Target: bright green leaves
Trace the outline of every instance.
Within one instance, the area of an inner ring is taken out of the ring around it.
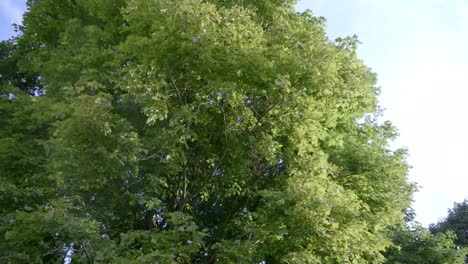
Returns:
[[[239,70],[247,74],[256,67],[252,62],[264,45],[262,29],[252,21],[248,10],[238,8],[226,9],[222,8],[218,9],[214,5],[197,1],[182,1],[177,3],[169,1],[133,1],[127,7],[125,17],[129,24],[127,28],[129,35],[127,40],[122,46],[122,52],[138,59],[138,64],[149,65],[156,63],[160,72],[166,74],[166,78],[179,78],[182,74],[190,76],[189,82],[219,79],[223,76],[230,77],[236,77]],[[152,16],[151,21],[145,18]],[[249,66],[246,70],[241,66]],[[142,54],[140,50],[148,51]]]
[[[168,100],[172,94],[173,97],[181,96],[176,86],[173,86],[173,92],[167,91],[169,88],[169,84],[165,82],[162,76],[158,76],[158,71],[153,68],[144,68],[140,66],[129,70],[125,79],[124,85],[129,94],[135,97],[135,100],[143,104],[143,112],[147,117],[146,124],[152,125],[159,120],[163,120],[167,118],[168,112]]]
[[[265,203],[256,214],[254,224],[260,224],[257,239],[262,240],[260,251],[270,252],[271,256],[267,258],[271,261],[279,259],[286,262],[303,261],[307,263],[339,263],[345,261],[357,261],[361,263],[380,261],[382,257],[379,252],[388,244],[379,234],[370,232],[371,224],[366,222],[361,216],[363,209],[358,198],[352,191],[346,190],[329,179],[326,175],[326,171],[320,169],[326,167],[326,162],[322,157],[306,160],[302,159],[302,166],[295,170],[290,172],[290,183],[286,190],[281,192],[264,192]],[[315,164],[305,169],[306,164]],[[378,246],[374,243],[378,242]]]
[[[16,203],[7,209],[10,218],[2,219],[0,232],[15,249],[3,259],[14,261],[17,254],[30,249],[35,261],[51,262],[66,256],[79,263],[105,262],[172,263],[260,263],[383,263],[381,252],[391,243],[386,230],[401,220],[412,189],[407,183],[404,153],[388,151],[387,141],[394,136],[394,127],[370,122],[360,125],[355,121],[376,110],[375,75],[356,58],[356,38],[329,41],[325,36],[322,19],[293,12],[293,1],[255,1],[147,0],[107,1],[74,0],[58,4],[51,0],[30,1],[31,10],[25,17],[24,35],[18,39],[20,58],[29,58],[19,65],[28,73],[39,73],[48,93],[38,98],[17,98],[11,105],[3,93],[0,123],[11,126],[0,139],[0,156],[6,157],[7,175],[2,177],[1,204]],[[35,202],[26,197],[31,184],[23,183],[35,182],[42,198]],[[27,235],[10,235],[42,225],[55,226]],[[17,142],[24,139],[41,149],[37,153]],[[69,227],[86,230],[83,234],[74,234]],[[61,212],[50,219],[45,218],[53,210]],[[49,257],[48,250],[59,248],[54,254]],[[7,84],[8,92],[15,90]]]
[[[380,126],[373,122],[369,121],[348,132],[341,147],[335,147],[330,148],[330,160],[338,166],[339,170],[332,175],[336,181],[347,189],[354,190],[364,204],[366,204],[373,215],[372,218],[378,221],[391,221],[383,225],[392,225],[398,223],[401,218],[401,208],[406,208],[410,203],[409,195],[414,190],[414,186],[407,184],[405,176],[408,170],[408,166],[404,163],[405,155],[405,151],[401,150],[393,152],[382,147],[394,136],[395,130],[388,122]],[[383,212],[388,218],[375,217]],[[380,226],[380,224],[375,223],[375,225]]]

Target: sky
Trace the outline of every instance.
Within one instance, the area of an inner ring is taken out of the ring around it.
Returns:
[[[4,40],[9,38],[15,34],[12,24],[16,23],[17,24],[21,24],[22,19],[22,15],[26,8],[26,0],[0,0],[0,40]]]
[[[391,120],[399,130],[401,136],[392,146],[409,148],[408,162],[412,167],[409,176],[410,181],[419,183],[420,189],[414,196],[413,208],[416,212],[416,220],[425,225],[436,222],[447,214],[447,209],[452,207],[454,202],[459,202],[468,197],[468,117],[468,67],[468,0],[301,0],[297,6],[297,10],[311,9],[315,15],[327,17],[327,33],[331,39],[357,34],[362,43],[358,50],[359,57],[378,74],[382,93],[379,99],[381,107],[385,109],[383,120]],[[0,0],[0,40],[6,39],[14,34],[12,23],[21,23],[22,14],[25,10],[25,0]]]

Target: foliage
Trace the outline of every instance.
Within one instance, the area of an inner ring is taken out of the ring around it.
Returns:
[[[356,56],[356,37],[329,40],[324,34],[324,19],[312,16],[310,12],[294,13],[293,1],[153,0],[75,0],[69,1],[29,0],[20,37],[2,43],[2,79],[0,95],[0,160],[3,170],[1,176],[0,261],[6,263],[61,263],[71,260],[75,263],[214,263],[384,263],[383,251],[392,244],[389,229],[401,222],[414,188],[406,179],[407,168],[404,150],[390,151],[387,143],[397,135],[393,126],[375,121],[378,115],[376,77]]]
[[[455,244],[461,248],[468,248],[468,200],[464,200],[463,202],[454,204],[453,208],[448,211],[448,216],[444,219],[440,221],[436,224],[431,225],[429,228],[432,233],[437,234],[449,231],[456,233]],[[466,257],[466,261],[468,262],[468,257]]]
[[[453,232],[441,233],[434,235],[426,228],[419,225],[415,225],[413,226],[406,226],[398,229],[394,238],[395,246],[387,250],[386,254],[387,263],[398,264],[417,264],[421,263],[436,264],[463,264],[465,259],[466,249],[459,250],[454,242],[456,236]]]

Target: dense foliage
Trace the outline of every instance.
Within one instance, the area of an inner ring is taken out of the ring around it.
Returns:
[[[376,77],[356,56],[357,40],[353,37],[331,41],[324,34],[324,20],[308,13],[295,13],[292,0],[270,0],[101,0],[29,0],[20,36],[1,44],[0,125],[0,204],[0,262],[7,263],[165,263],[384,263],[382,252],[392,244],[392,228],[401,222],[413,188],[406,180],[407,167],[403,150],[391,151],[386,144],[397,135],[389,123],[379,124],[374,117],[378,115]]]
[[[430,264],[461,264],[465,263],[464,259],[468,251],[459,247],[455,244],[456,235],[453,231],[441,232],[437,234],[433,234],[426,228],[414,221],[414,211],[409,210],[406,216],[406,224],[397,226],[394,230],[393,244],[384,254],[386,258],[386,263],[393,264],[417,264],[421,263]]]
[[[402,228],[396,233],[395,240],[395,247],[393,247],[386,252],[387,263],[398,264],[418,264],[422,263],[431,264],[463,264],[466,251],[462,250],[458,250],[454,242],[455,237],[454,233],[440,233],[436,235],[431,234],[430,231],[423,227],[419,226],[415,226],[410,228]]]
[[[456,233],[455,243],[459,248],[463,248],[468,249],[468,200],[464,200],[463,202],[454,204],[453,208],[448,211],[447,217],[437,223],[430,226],[429,228],[432,233],[437,234],[449,231]],[[468,263],[468,251],[467,256],[465,261]]]

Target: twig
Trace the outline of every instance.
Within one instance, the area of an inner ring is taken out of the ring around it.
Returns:
[[[251,132],[257,128],[260,124],[263,119],[270,113],[270,111],[284,101],[281,100],[279,101],[278,102],[274,104],[269,106],[264,114],[265,115],[263,115],[259,118],[254,126],[250,131]]]

